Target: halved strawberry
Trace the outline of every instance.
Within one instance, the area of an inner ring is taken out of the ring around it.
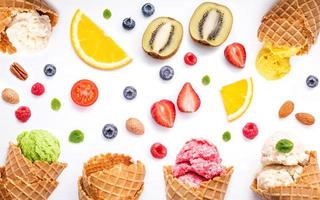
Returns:
[[[185,83],[178,96],[177,103],[177,105],[180,111],[189,113],[196,112],[199,108],[201,104],[201,101],[198,95],[193,88],[191,84],[187,82],[188,83]]]
[[[169,100],[162,100],[153,104],[151,108],[151,114],[154,120],[160,125],[168,128],[172,128],[173,127],[176,116],[176,110],[173,102]]]
[[[227,46],[224,52],[224,54],[226,58],[229,62],[231,64],[235,66],[236,67],[240,68],[244,68],[246,60],[246,52],[245,48],[242,44],[238,43],[234,43]]]

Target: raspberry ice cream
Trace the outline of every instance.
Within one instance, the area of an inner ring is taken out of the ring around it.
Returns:
[[[217,147],[209,142],[205,140],[197,139],[192,139],[186,143],[176,158],[176,164],[173,168],[173,175],[181,181],[189,184],[195,187],[199,186],[201,182],[209,180],[213,178],[221,175],[226,169],[221,165],[221,159]]]

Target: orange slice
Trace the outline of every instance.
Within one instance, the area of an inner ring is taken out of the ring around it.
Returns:
[[[251,102],[253,94],[253,83],[252,78],[247,78],[249,79],[244,79],[225,86],[221,89],[221,94],[227,116],[228,121],[232,121],[237,119],[243,115],[245,113],[249,106]]]
[[[81,59],[88,64],[93,67],[101,69],[108,70],[119,68],[126,65],[130,63],[132,59],[128,56],[126,52],[109,36],[105,34],[103,30],[97,26],[94,22],[78,9],[75,14],[72,20],[71,27],[71,38],[72,44],[76,52]]]

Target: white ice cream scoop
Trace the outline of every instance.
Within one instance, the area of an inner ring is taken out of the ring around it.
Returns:
[[[283,132],[277,132],[268,139],[265,143],[262,150],[262,165],[265,166],[274,164],[278,164],[290,166],[295,165],[301,164],[305,164],[308,160],[309,156],[304,147],[300,141],[295,134],[291,133]],[[291,151],[286,153],[278,151],[276,147],[277,143],[282,139],[286,139],[291,141],[293,143],[293,147]]]

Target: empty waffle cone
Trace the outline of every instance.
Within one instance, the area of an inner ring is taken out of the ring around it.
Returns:
[[[143,164],[138,160],[137,163],[133,163],[131,157],[119,154],[107,154],[103,155],[96,156],[91,159],[84,165],[83,176],[79,178],[78,184],[79,192],[79,200],[98,200],[102,199],[115,200],[133,200],[138,199],[143,190],[144,181],[145,173],[145,168]]]
[[[48,15],[50,19],[52,27],[53,25],[54,27],[57,23],[58,19],[58,15],[56,11],[52,8],[43,0],[0,0],[0,11],[31,11],[35,10],[40,12],[42,14]]]
[[[258,38],[265,43],[270,44],[275,47],[279,47],[296,48],[300,49],[299,54],[303,54],[308,52],[310,48],[315,42],[320,30],[320,2],[317,0],[279,0],[275,5],[264,17],[258,31]]]
[[[302,200],[320,200],[320,172],[317,159],[317,154],[314,150],[308,154],[310,155],[309,162],[304,166],[303,171],[297,182],[288,186],[282,186],[269,188],[268,190],[263,190],[258,188],[256,179],[252,182],[251,188],[254,192],[264,200]]]
[[[225,196],[233,171],[233,167],[227,168],[225,173],[208,181],[202,182],[199,188],[196,188],[184,183],[183,183],[173,176],[171,166],[165,166],[164,169],[164,175],[166,186],[166,196],[168,200],[223,200]]]

